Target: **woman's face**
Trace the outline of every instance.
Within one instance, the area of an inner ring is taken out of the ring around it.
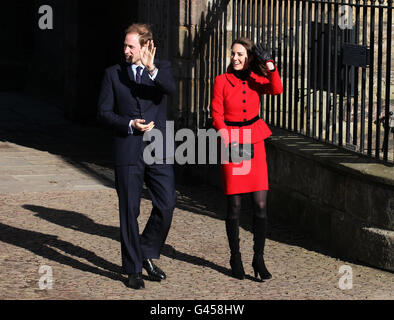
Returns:
[[[233,45],[231,53],[231,62],[234,70],[242,70],[248,67],[248,57],[246,48],[242,45],[237,43]]]

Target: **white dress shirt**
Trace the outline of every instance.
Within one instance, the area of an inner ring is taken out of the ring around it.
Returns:
[[[133,64],[131,66],[134,75],[134,79],[136,79],[137,69],[138,65],[139,66],[142,68],[140,72],[142,76],[143,71],[145,68],[146,67],[142,64],[139,65]],[[158,69],[156,67],[152,76],[148,71],[148,74],[151,80],[154,81],[158,73]],[[132,126],[134,119],[129,122],[129,134],[133,134],[133,128]]]

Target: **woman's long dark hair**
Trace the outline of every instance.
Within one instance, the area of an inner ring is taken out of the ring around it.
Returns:
[[[266,67],[261,63],[259,61],[255,54],[253,49],[255,45],[253,41],[250,39],[245,37],[241,37],[235,40],[234,40],[231,46],[231,49],[235,44],[239,44],[243,46],[247,51],[248,58],[249,62],[249,69],[255,73],[261,76],[267,76],[267,74]],[[228,72],[232,72],[234,71],[231,61],[228,67],[227,66],[227,70]]]

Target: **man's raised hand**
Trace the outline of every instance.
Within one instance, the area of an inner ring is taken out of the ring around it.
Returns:
[[[154,46],[154,42],[153,40],[149,40],[141,49],[140,53],[141,59],[142,64],[149,70],[147,71],[153,71],[155,67],[154,64],[154,60],[156,52],[156,47]]]

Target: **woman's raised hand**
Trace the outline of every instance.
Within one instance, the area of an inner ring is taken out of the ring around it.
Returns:
[[[263,44],[258,44],[254,46],[254,52],[257,57],[259,61],[265,65],[269,60],[273,60],[272,57],[271,50],[268,49],[263,46]]]

